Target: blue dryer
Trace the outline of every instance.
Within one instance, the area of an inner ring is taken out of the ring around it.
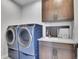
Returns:
[[[39,45],[38,39],[42,37],[42,25],[34,24],[27,24],[25,25],[20,25],[18,29],[18,34],[17,32],[18,36],[19,48],[20,54],[19,52],[20,56],[20,59],[39,59],[39,47],[38,43]]]

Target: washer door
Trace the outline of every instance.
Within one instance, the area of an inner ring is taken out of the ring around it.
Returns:
[[[14,43],[15,37],[15,33],[14,29],[10,28],[9,28],[6,33],[6,37],[8,44],[12,45]]]
[[[27,46],[27,49],[30,45],[32,38],[30,33],[28,29],[24,27],[23,27],[19,29],[19,34],[17,35],[19,35],[18,39],[19,37],[19,42],[21,46],[26,48]]]

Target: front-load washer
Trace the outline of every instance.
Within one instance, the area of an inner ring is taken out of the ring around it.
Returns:
[[[11,57],[11,59],[14,59],[13,57],[15,57],[15,59],[18,59],[18,42],[17,41],[19,41],[17,40],[17,28],[18,28],[18,26],[14,25],[13,26],[8,26],[7,31],[6,31],[6,39],[7,39],[7,44],[8,44],[8,54]],[[17,53],[14,52],[17,51]],[[12,56],[14,56],[12,57]]]
[[[19,47],[19,51],[23,53],[22,55],[24,54],[25,57],[25,55],[28,56],[26,55],[31,56],[35,56],[33,58],[28,58],[30,59],[39,59],[39,47],[38,43],[39,45],[38,38],[41,38],[42,36],[42,25],[34,24],[27,24],[25,25],[20,25],[18,29],[18,37]],[[23,56],[20,55],[20,59],[29,59],[27,58],[29,57],[24,58]]]

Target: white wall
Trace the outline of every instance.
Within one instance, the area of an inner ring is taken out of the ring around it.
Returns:
[[[78,41],[78,0],[74,0],[74,25],[73,34],[73,38],[77,43]]]
[[[28,5],[30,6],[25,6],[23,9],[22,18],[21,22],[24,23],[41,23],[41,0],[33,2],[32,2]]]

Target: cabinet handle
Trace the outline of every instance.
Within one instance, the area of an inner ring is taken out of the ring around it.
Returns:
[[[53,57],[54,59],[58,59],[57,52],[57,48],[53,48]]]

